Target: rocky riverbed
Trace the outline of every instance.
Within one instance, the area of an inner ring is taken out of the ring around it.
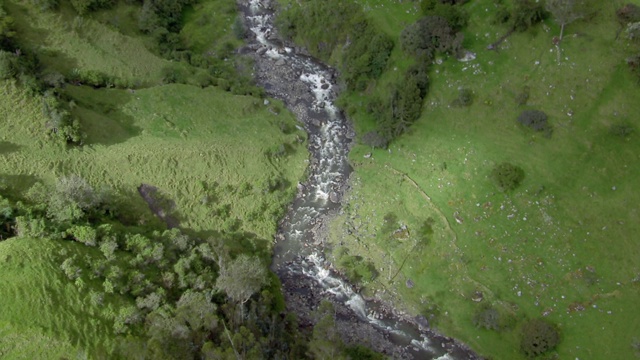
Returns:
[[[338,91],[336,71],[309,56],[304,50],[282,41],[273,25],[274,5],[270,0],[239,0],[239,6],[246,26],[250,31],[248,44],[240,51],[255,60],[254,77],[269,95],[282,100],[297,117],[309,135],[310,162],[307,182],[298,185],[298,194],[279,226],[272,267],[281,280],[288,309],[296,313],[302,325],[311,326],[314,322],[313,313],[323,299],[330,300],[335,306],[337,329],[346,343],[365,345],[394,358],[407,359],[475,359],[480,358],[455,340],[440,335],[430,330],[425,318],[412,318],[396,312],[394,308],[374,299],[364,299],[343,279],[323,257],[324,229],[331,216],[338,210],[352,169],[348,161],[348,153],[355,134],[351,125],[334,104]]]

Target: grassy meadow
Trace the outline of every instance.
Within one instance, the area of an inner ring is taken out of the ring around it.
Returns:
[[[115,347],[115,339],[113,335],[111,319],[124,299],[115,295],[105,297],[101,306],[92,303],[87,288],[94,288],[93,284],[88,280],[85,289],[81,290],[66,278],[60,269],[60,261],[66,253],[74,253],[80,256],[91,256],[92,251],[97,251],[76,243],[44,239],[14,238],[0,242],[0,272],[2,276],[2,285],[0,289],[0,357],[7,359],[85,358],[90,354],[104,354],[106,350]]]
[[[619,4],[602,3],[596,17],[568,25],[559,48],[552,44],[552,37],[559,34],[559,27],[550,19],[527,32],[511,35],[496,52],[484,49],[507,30],[489,23],[493,2],[478,0],[464,5],[472,16],[465,32],[465,47],[478,55],[476,60],[464,63],[449,57],[431,69],[431,84],[422,115],[411,131],[392,143],[388,150],[375,150],[359,144],[350,154],[355,167],[352,189],[343,212],[332,224],[332,236],[336,251],[342,246],[374,263],[379,273],[375,280],[367,282],[365,291],[404,300],[410,313],[433,314],[434,325],[447,334],[461,339],[486,357],[498,359],[524,359],[519,349],[520,326],[525,319],[544,317],[559,326],[562,340],[556,351],[560,359],[631,359],[638,355],[632,345],[640,338],[640,320],[635,316],[640,290],[637,234],[640,229],[638,180],[640,149],[637,133],[622,138],[609,133],[612,124],[630,124],[639,129],[640,88],[624,62],[628,50],[625,39],[615,40],[617,28],[614,13]],[[405,24],[417,18],[410,3],[393,4],[387,1],[365,1],[363,5],[386,32],[397,35]],[[494,165],[506,161],[524,168],[525,177],[520,187],[510,193],[499,192],[488,177]],[[551,139],[517,124],[516,117],[525,109],[545,110],[554,129]],[[480,329],[473,325],[474,315],[490,306],[499,310],[502,332]],[[396,214],[399,224],[409,229],[390,237],[381,233],[388,213]],[[472,90],[475,102],[469,107],[452,107],[460,87]],[[431,217],[434,231],[428,244],[416,242],[419,226]],[[406,61],[394,51],[389,69],[380,82],[393,77],[394,68],[401,68]],[[373,119],[357,111],[353,117],[360,130],[370,129]],[[528,86],[530,94],[527,104],[519,107],[515,99]],[[364,93],[349,96],[349,102],[356,104],[368,95]],[[476,292],[482,292],[484,299],[475,303]]]
[[[296,120],[279,101],[232,94],[219,88],[163,83],[162,69],[171,63],[148,50],[144,45],[150,40],[137,30],[137,7],[125,3],[82,17],[77,16],[66,1],[55,12],[41,11],[22,1],[5,1],[3,6],[13,18],[20,42],[38,54],[43,73],[57,72],[67,76],[73,72],[97,71],[133,84],[136,89],[96,88],[67,83],[60,91],[64,96],[64,106],[80,123],[81,130],[86,136],[81,146],[65,146],[51,139],[43,111],[43,98],[24,89],[15,80],[0,80],[0,183],[3,194],[20,199],[37,181],[52,187],[60,177],[77,175],[85,179],[96,189],[110,189],[126,218],[135,220],[132,225],[150,229],[164,227],[136,190],[143,183],[157,188],[162,197],[176,203],[169,210],[185,233],[204,238],[219,232],[251,233],[261,242],[252,246],[269,247],[279,220],[294,195],[297,182],[302,179],[307,165],[306,134],[296,127]],[[92,280],[84,279],[87,286],[80,288],[64,277],[59,263],[74,254],[82,258],[94,249],[73,242],[42,239],[11,238],[0,243],[0,358],[29,359],[95,357],[102,353],[111,354],[118,341],[113,334],[113,315],[123,304],[124,298],[105,299],[105,307],[92,305],[87,301]],[[186,11],[182,36],[191,40],[188,46],[203,52],[240,44],[231,32],[235,19],[235,1],[202,1]],[[228,244],[232,249],[241,248],[248,244]]]

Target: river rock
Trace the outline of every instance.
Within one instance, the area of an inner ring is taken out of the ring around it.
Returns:
[[[282,66],[286,64],[285,60],[283,59],[278,59],[275,63],[276,66]]]
[[[255,52],[259,55],[263,55],[267,52],[267,48],[263,46],[261,47]]]
[[[339,203],[340,199],[339,200],[339,196],[335,191],[331,191],[329,195],[329,200],[334,203]]]

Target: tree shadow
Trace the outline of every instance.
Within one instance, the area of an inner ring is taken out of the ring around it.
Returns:
[[[10,142],[4,141],[0,141],[0,155],[8,154],[20,150],[21,146]]]
[[[82,86],[68,85],[65,89],[65,94],[69,96],[72,102],[70,106],[72,115],[79,119],[81,128],[86,135],[85,144],[94,144],[111,145],[124,142],[133,137],[140,135],[142,129],[135,125],[134,117],[124,113],[123,109],[126,104],[133,100],[134,94],[132,90],[112,89],[98,89],[88,86]]]
[[[4,174],[0,174],[0,193],[15,200],[19,200],[24,194],[28,190],[39,180],[36,176],[30,175],[20,175]]]

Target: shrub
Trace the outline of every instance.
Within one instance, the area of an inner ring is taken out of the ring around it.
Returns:
[[[526,105],[530,96],[530,90],[529,86],[524,86],[521,92],[517,94],[515,99],[517,104],[521,106]]]
[[[513,24],[513,29],[520,32],[525,31],[532,26],[546,19],[549,15],[544,6],[545,2],[530,0],[517,0],[513,8],[511,17]]]
[[[473,93],[470,89],[464,88],[460,88],[459,91],[458,98],[457,98],[452,102],[452,106],[459,107],[465,107],[470,106],[473,102]]]
[[[556,326],[542,319],[533,319],[523,325],[521,335],[521,349],[524,354],[529,357],[534,357],[545,353],[555,348],[560,341],[560,335]]]
[[[616,11],[616,16],[619,23],[624,26],[628,24],[640,21],[640,6],[630,3],[628,3],[621,8]]]
[[[370,146],[373,148],[380,148],[385,149],[388,144],[388,139],[380,134],[375,129],[364,134],[361,138],[361,142],[366,145]]]
[[[519,186],[521,182],[524,178],[524,171],[519,167],[509,163],[504,162],[494,167],[491,173],[491,178],[500,191],[504,191],[502,192],[513,190]]]
[[[517,119],[517,121],[523,125],[533,129],[537,131],[543,131],[547,132],[551,131],[551,127],[548,123],[548,119],[547,115],[543,112],[538,110],[526,110],[521,113]]]
[[[489,306],[482,306],[476,313],[473,318],[473,323],[476,327],[481,328],[498,331],[502,329],[501,322],[501,315],[498,310],[493,307]]]
[[[621,122],[621,123],[612,124],[609,129],[609,133],[612,135],[622,138],[626,138],[633,134],[635,132],[635,128],[630,124],[625,122]]]
[[[402,31],[400,38],[401,45],[403,50],[413,55],[418,55],[426,57],[431,60],[437,52],[453,54],[457,54],[462,48],[463,35],[457,32],[451,27],[446,19],[438,16],[425,16],[415,23],[408,26]]]

